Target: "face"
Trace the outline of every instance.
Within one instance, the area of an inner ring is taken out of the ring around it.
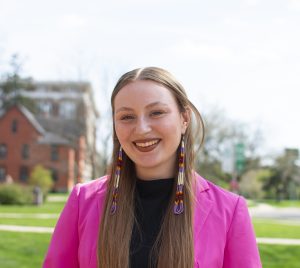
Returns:
[[[181,137],[185,132],[188,120],[187,113],[181,113],[175,99],[170,90],[159,84],[151,81],[135,81],[125,86],[119,91],[114,100],[114,121],[116,134],[123,149],[128,156],[135,164],[137,176],[142,179],[156,179],[173,177],[176,169],[175,165],[177,156],[177,150],[180,143]]]

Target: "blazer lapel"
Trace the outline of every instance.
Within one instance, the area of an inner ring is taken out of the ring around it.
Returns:
[[[199,233],[203,227],[206,220],[211,211],[213,204],[213,202],[209,197],[207,193],[209,190],[209,186],[206,180],[201,177],[200,175],[196,174],[196,194],[195,198],[194,219],[194,233],[195,235]]]
[[[106,176],[101,179],[106,181],[100,185],[102,186],[98,188],[97,191],[97,212],[96,212],[99,219],[99,222],[101,222],[103,212],[104,208],[105,199],[107,190],[108,176]]]

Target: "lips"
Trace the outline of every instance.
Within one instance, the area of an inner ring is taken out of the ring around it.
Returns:
[[[148,139],[146,140],[142,140],[134,141],[133,143],[138,150],[142,152],[147,152],[151,151],[156,148],[160,141],[159,139]]]

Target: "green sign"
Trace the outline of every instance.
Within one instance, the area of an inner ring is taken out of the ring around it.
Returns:
[[[235,146],[235,168],[238,174],[242,173],[245,167],[245,145],[242,143],[237,143]]]

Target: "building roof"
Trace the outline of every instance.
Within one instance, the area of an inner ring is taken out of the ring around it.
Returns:
[[[88,93],[90,99],[91,105],[96,117],[100,116],[98,109],[96,108],[94,94],[92,87],[90,83],[86,81],[33,81],[34,88],[31,90],[25,90],[22,94],[26,96],[39,96],[39,92],[40,93],[44,96],[46,96],[45,93],[52,94],[56,93],[59,94],[67,94],[74,97],[75,96],[82,96],[83,93]]]
[[[43,116],[36,116],[37,121],[40,123],[47,132],[54,133],[59,136],[60,136],[65,139],[67,139],[74,143],[76,143],[79,137],[79,136],[84,135],[85,131],[85,125],[82,123],[81,125],[78,121],[74,120],[70,120],[59,118],[47,118]]]
[[[72,91],[76,90],[81,91],[90,91],[92,90],[91,85],[89,82],[83,81],[34,81],[33,83],[35,86],[35,90],[41,88],[43,88],[52,91],[58,91],[60,92],[65,90],[67,91],[71,90]]]
[[[41,125],[36,119],[34,115],[26,108],[22,105],[16,105],[18,108],[24,115],[27,119],[34,127],[39,133],[44,134],[45,132],[45,130]]]
[[[66,139],[54,133],[46,132],[44,135],[39,138],[38,143],[41,144],[47,144],[64,145],[71,145],[69,140]]]
[[[34,115],[25,107],[22,105],[18,104],[13,106],[5,112],[2,112],[1,116],[5,116],[8,111],[14,107],[16,107],[26,118],[35,129],[42,135],[38,141],[41,144],[52,144],[63,145],[76,146],[76,142],[81,133],[79,130],[78,123],[77,124],[70,122],[66,122],[66,120],[60,119],[58,123],[54,123],[50,120],[38,118],[38,117]],[[69,132],[72,135],[64,135],[62,134]]]

